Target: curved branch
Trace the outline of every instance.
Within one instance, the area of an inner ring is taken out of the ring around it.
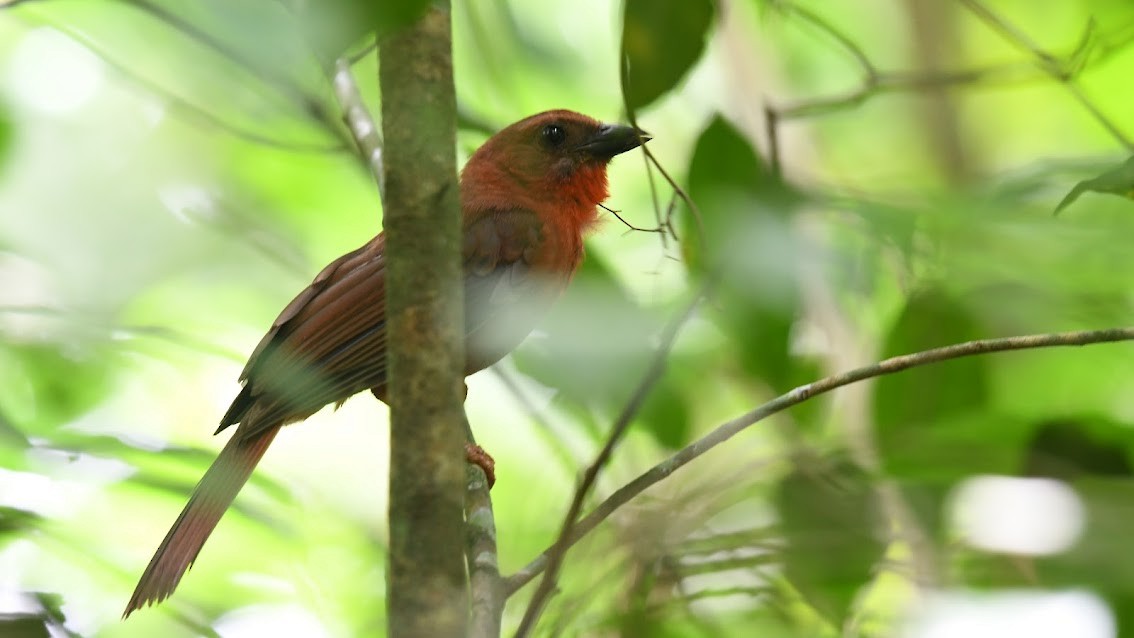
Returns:
[[[567,537],[560,539],[518,572],[504,579],[504,596],[510,596],[552,565],[551,561],[594,529],[620,507],[648,488],[664,479],[681,467],[755,423],[814,397],[846,385],[912,368],[963,357],[999,352],[1054,347],[1076,346],[1134,340],[1134,326],[1099,330],[1030,335],[972,341],[890,358],[873,364],[835,375],[798,387],[750,411],[720,425],[711,432],[650,469],[619,489],[570,529]]]

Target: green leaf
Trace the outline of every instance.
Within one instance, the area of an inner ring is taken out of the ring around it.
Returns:
[[[981,357],[964,357],[919,367],[879,378],[875,386],[875,422],[881,433],[908,429],[914,424],[927,423],[981,408],[989,396],[986,359]],[[981,338],[981,332],[976,321],[965,307],[940,288],[928,288],[914,293],[886,339],[882,354],[887,357],[911,353]]]
[[[679,449],[688,442],[691,429],[691,414],[689,398],[684,391],[687,385],[673,377],[674,371],[681,369],[681,362],[671,359],[669,366],[670,373],[663,377],[651,391],[641,408],[637,418],[660,445],[670,449]]]
[[[874,567],[883,556],[887,546],[879,537],[885,526],[873,487],[867,475],[856,466],[843,459],[829,458],[799,466],[780,483],[775,499],[787,548],[783,549],[784,574],[789,581],[816,610],[837,627],[843,626],[859,589],[871,579]]]
[[[9,112],[5,104],[0,101],[0,169],[4,168],[4,162],[8,155],[8,150],[12,142],[13,136],[13,128]]]
[[[751,376],[761,379],[780,392],[787,389],[793,374],[789,350],[790,334],[800,308],[797,272],[804,251],[789,222],[799,198],[768,170],[761,158],[746,138],[719,115],[713,120],[697,142],[689,172],[690,195],[698,204],[701,217],[698,221],[691,213],[685,218],[683,247],[687,263],[695,273],[721,273],[712,306],[720,325],[734,344],[742,369]]]
[[[31,405],[25,409],[32,417],[20,419],[27,427],[26,433],[52,429],[69,421],[93,407],[115,387],[112,356],[105,350],[72,355],[62,344],[12,344],[6,348],[0,347],[0,365],[23,378],[31,390]],[[4,390],[0,389],[0,398],[6,397]],[[3,379],[7,374],[0,374]]]
[[[7,638],[50,638],[50,633],[46,624],[46,619],[39,616],[26,614],[0,614],[0,636]]]
[[[1028,424],[991,413],[987,407],[990,396],[988,358],[977,356],[939,362],[880,377],[874,385],[874,417],[878,446],[886,472],[898,478],[901,490],[925,529],[935,536],[944,532],[942,506],[950,488],[961,478],[976,473],[1013,474],[1018,468]],[[979,325],[966,306],[941,289],[933,287],[914,292],[886,339],[882,354],[887,357],[912,353],[983,337]]]
[[[31,530],[37,527],[42,521],[42,517],[36,513],[10,507],[0,506],[0,542],[4,541],[7,536],[16,536],[25,535]]]
[[[1120,477],[1134,476],[1129,456],[1130,440],[1130,425],[1092,417],[1052,419],[1038,425],[1029,444],[1024,470],[1025,475],[1071,481],[1086,475]]]
[[[1090,179],[1079,182],[1073,188],[1058,204],[1053,214],[1057,214],[1087,192],[1094,192],[1118,195],[1130,199],[1134,199],[1134,157],[1131,157],[1119,166]]]
[[[342,55],[345,50],[370,33],[378,33],[380,37],[393,33],[411,24],[422,17],[431,4],[431,0],[399,0],[395,2],[374,2],[370,0],[324,0],[320,2],[295,2],[300,22],[313,46],[325,60],[330,61]]]
[[[700,57],[705,47],[706,34],[712,22],[715,11],[714,3],[709,0],[625,0],[621,51],[622,67],[622,89],[625,103],[629,112],[634,112],[651,103],[668,91],[672,90]]]
[[[598,257],[589,255],[568,290],[541,325],[542,335],[530,338],[513,354],[513,360],[521,372],[562,393],[563,397],[580,405],[616,409],[622,406],[646,369],[651,350],[650,336],[659,330],[660,323],[637,304]]]

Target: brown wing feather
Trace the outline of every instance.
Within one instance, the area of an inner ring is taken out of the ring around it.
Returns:
[[[238,435],[247,439],[273,427],[306,418],[329,403],[343,401],[357,392],[386,385],[385,285],[384,234],[365,245],[331,263],[284,309],[254,351],[240,378],[246,383],[221,422],[218,432],[233,424],[244,423]],[[563,247],[544,241],[543,223],[535,213],[524,209],[488,212],[468,222],[464,231],[465,319],[468,354],[466,375],[493,364],[517,346],[529,333],[565,287],[572,273],[562,273],[563,250],[579,251],[577,247]]]
[[[331,402],[341,401],[362,390],[385,383],[385,306],[384,237],[379,235],[364,246],[333,261],[281,313],[254,351],[241,376],[245,386],[222,420],[220,430],[243,421],[240,436],[249,437],[275,425],[301,420]]]

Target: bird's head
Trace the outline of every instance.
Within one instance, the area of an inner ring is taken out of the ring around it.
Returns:
[[[606,166],[614,156],[636,148],[649,139],[649,135],[633,127],[619,124],[605,124],[585,115],[566,110],[552,110],[531,116],[506,127],[488,140],[471,156],[462,173],[462,199],[467,208],[511,206],[523,206],[539,210],[540,206],[554,205],[561,211],[568,209],[581,216],[580,223],[593,221],[595,207],[608,197]],[[519,197],[533,201],[504,201],[500,198]]]

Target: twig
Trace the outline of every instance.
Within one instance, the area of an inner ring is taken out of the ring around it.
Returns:
[[[1076,346],[1134,340],[1134,327],[1031,335],[972,341],[890,358],[873,364],[835,375],[798,387],[748,412],[720,425],[711,432],[645,472],[616,491],[572,528],[568,537],[560,539],[518,572],[504,579],[505,596],[510,596],[549,567],[551,558],[577,542],[620,507],[648,488],[666,478],[681,467],[755,423],[811,398],[852,383],[946,360],[989,353],[1040,348]]]
[[[652,228],[644,228],[633,225],[621,216],[619,211],[610,208],[601,203],[598,206],[612,215],[616,218],[631,231],[645,232],[650,233],[665,233],[666,229],[659,225],[659,226]]]
[[[368,165],[377,185],[381,199],[384,204],[386,195],[383,159],[383,143],[381,135],[365,105],[351,72],[351,61],[341,57],[335,64],[332,80],[333,89],[342,113],[342,119],[349,129],[361,155]]]
[[[516,634],[517,638],[523,638],[531,632],[548,599],[555,589],[557,576],[567,550],[573,545],[573,531],[584,500],[597,479],[599,471],[603,468],[651,390],[663,375],[670,351],[682,327],[690,320],[701,301],[708,293],[715,279],[710,278],[682,311],[668,324],[660,337],[659,344],[647,372],[615,421],[605,444],[595,459],[585,471],[563,521],[558,538],[546,554],[548,558],[546,573],[529,603]]]

